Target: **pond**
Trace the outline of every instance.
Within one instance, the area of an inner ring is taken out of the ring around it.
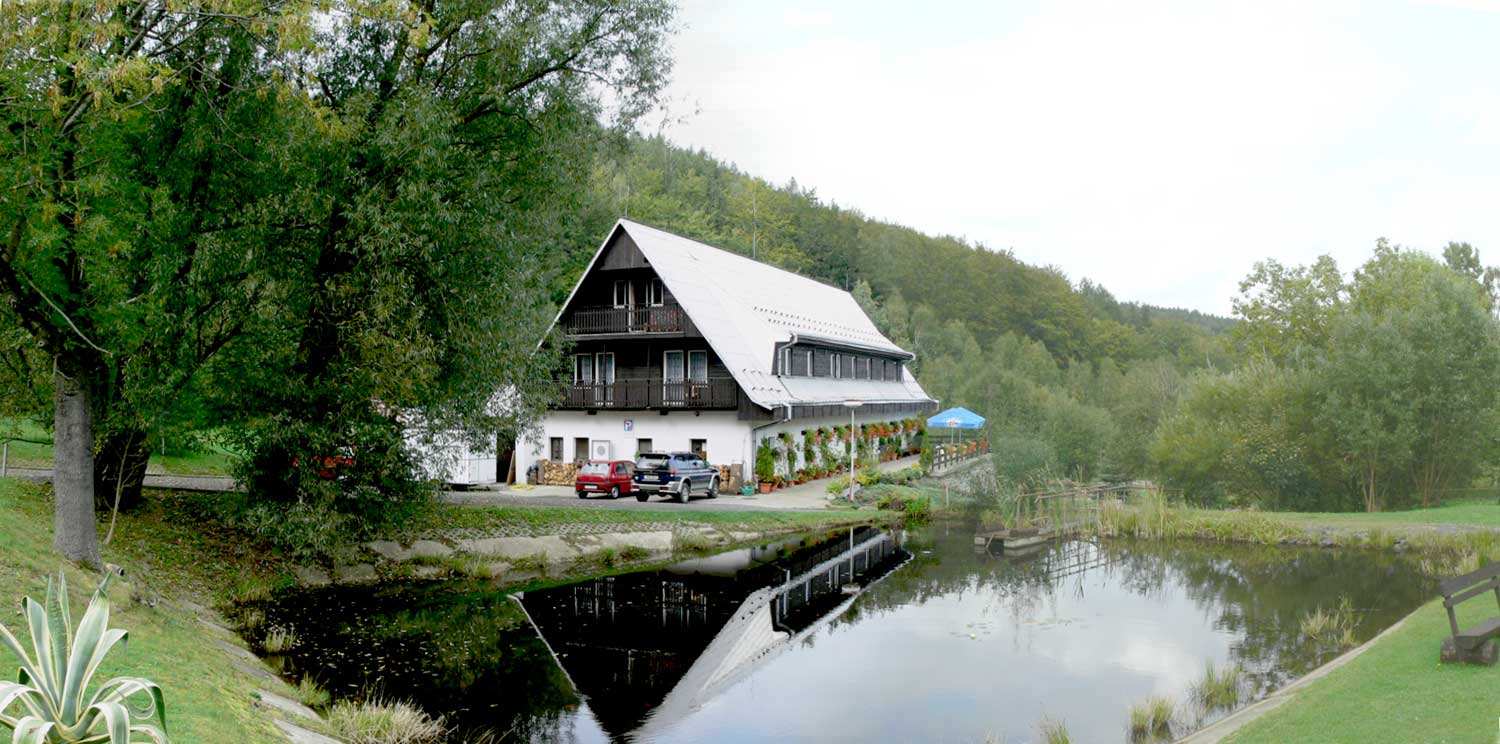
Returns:
[[[973,533],[953,524],[894,533],[865,529],[807,536],[668,566],[531,591],[514,600],[478,581],[297,590],[255,607],[270,627],[291,628],[300,643],[274,659],[291,679],[309,675],[339,699],[370,696],[413,701],[453,725],[452,741],[768,741],[773,740],[1034,741],[1042,718],[1064,722],[1075,741],[1127,741],[1129,707],[1155,694],[1175,702],[1174,734],[1224,715],[1187,702],[1206,665],[1242,665],[1241,703],[1260,697],[1332,658],[1340,649],[1304,638],[1301,618],[1346,596],[1356,615],[1355,640],[1364,641],[1420,605],[1434,588],[1413,562],[1392,554],[1307,548],[1080,540],[1049,544],[1022,555],[994,555],[973,545]]]

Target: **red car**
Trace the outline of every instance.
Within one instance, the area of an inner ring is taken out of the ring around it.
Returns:
[[[634,492],[635,486],[633,481],[634,467],[631,461],[623,460],[613,461],[590,461],[581,466],[575,480],[575,490],[579,498],[586,498],[591,494],[606,494],[612,499]]]

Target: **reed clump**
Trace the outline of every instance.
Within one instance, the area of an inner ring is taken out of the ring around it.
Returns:
[[[1235,708],[1239,703],[1245,674],[1242,666],[1237,663],[1219,667],[1209,660],[1206,665],[1203,676],[1192,686],[1192,698],[1205,710],[1222,710]]]
[[[1170,738],[1171,734],[1171,720],[1173,712],[1173,705],[1169,699],[1159,696],[1153,696],[1133,706],[1130,711],[1129,734],[1132,742],[1140,742]]]
[[[1071,744],[1071,737],[1064,722],[1049,717],[1044,717],[1037,725],[1043,744]]]
[[[282,654],[294,649],[300,642],[300,638],[293,629],[282,626],[275,626],[268,631],[262,642],[263,649],[270,654]]]
[[[1355,630],[1359,623],[1359,619],[1348,597],[1341,597],[1338,603],[1330,609],[1320,606],[1312,611],[1304,614],[1300,622],[1300,629],[1303,636],[1316,643],[1328,645],[1341,649],[1350,648],[1357,644]]]
[[[352,744],[427,744],[440,741],[447,730],[441,718],[434,718],[413,705],[403,702],[395,702],[372,699],[361,703],[342,701],[335,704],[329,712],[328,723],[341,739]]]
[[[312,678],[305,676],[298,681],[296,688],[297,699],[306,706],[320,709],[329,705],[331,701],[330,693],[315,682]]]

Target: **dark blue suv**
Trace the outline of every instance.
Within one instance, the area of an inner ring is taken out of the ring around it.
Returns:
[[[686,503],[692,494],[702,494],[711,498],[717,496],[719,485],[718,471],[693,452],[674,452],[670,453],[643,453],[636,459],[634,480],[637,500],[643,502],[654,494],[664,494],[676,497],[677,502]]]

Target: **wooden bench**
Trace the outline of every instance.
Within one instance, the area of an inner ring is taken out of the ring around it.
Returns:
[[[1493,592],[1500,606],[1500,562],[1496,562],[1464,575],[1442,581],[1440,587],[1453,635],[1444,641],[1441,657],[1443,662],[1456,661],[1470,661],[1491,664],[1495,663],[1496,652],[1494,643],[1488,643],[1491,639],[1500,637],[1500,614],[1464,630],[1459,627],[1455,609],[1461,603],[1487,592]]]

